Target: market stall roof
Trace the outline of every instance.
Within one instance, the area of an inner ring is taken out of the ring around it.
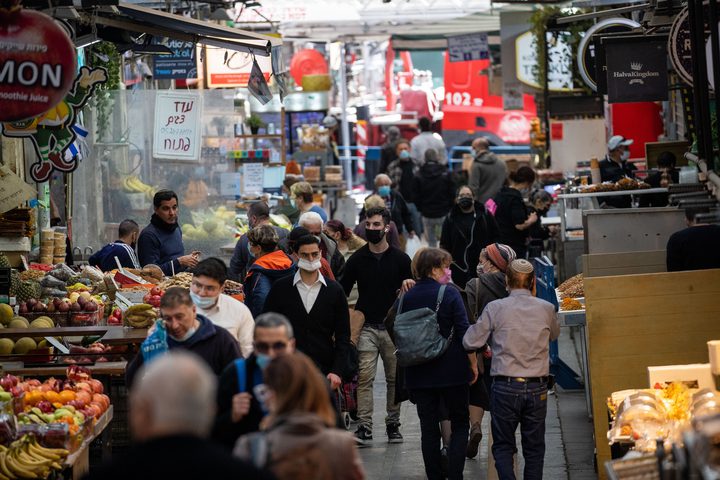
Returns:
[[[98,24],[134,32],[151,34],[157,36],[161,36],[234,50],[247,52],[262,56],[270,56],[272,48],[281,45],[282,41],[278,38],[238,29],[223,26],[137,5],[121,3],[116,7],[100,8],[95,14],[94,21]]]

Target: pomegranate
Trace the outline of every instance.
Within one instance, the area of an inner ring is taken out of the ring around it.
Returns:
[[[24,10],[19,4],[19,0],[0,0],[0,81],[0,122],[10,122],[28,120],[43,114],[59,103],[66,96],[73,84],[76,67],[76,53],[73,43],[64,30],[49,16],[38,11]]]

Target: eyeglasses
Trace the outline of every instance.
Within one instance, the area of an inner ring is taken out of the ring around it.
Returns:
[[[281,352],[287,349],[288,344],[284,342],[276,342],[271,344],[263,342],[256,342],[254,345],[256,352],[263,354],[267,354],[271,349],[276,352]]]

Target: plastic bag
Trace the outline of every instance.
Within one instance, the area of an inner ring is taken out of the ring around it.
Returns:
[[[89,265],[82,266],[82,271],[81,276],[87,278],[93,282],[93,283],[97,283],[103,280],[103,272],[98,269],[94,267]]]
[[[39,281],[40,285],[45,288],[49,288],[61,290],[64,292],[66,286],[65,281],[61,280],[50,274],[48,274]]]
[[[145,365],[154,359],[163,355],[168,351],[167,336],[167,332],[162,320],[157,320],[155,324],[155,330],[145,339],[141,345],[141,349]]]
[[[405,250],[406,254],[412,259],[415,255],[417,251],[421,248],[421,242],[418,235],[414,235],[414,236],[407,239]]]
[[[75,275],[75,272],[71,268],[64,264],[57,264],[54,269],[49,272],[52,276],[66,283],[68,279]]]

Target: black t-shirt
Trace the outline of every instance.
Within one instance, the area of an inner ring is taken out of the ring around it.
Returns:
[[[500,241],[512,247],[521,257],[524,253],[526,248],[526,240],[528,236],[528,230],[518,230],[516,226],[524,223],[528,217],[528,211],[523,199],[521,192],[510,187],[504,186],[494,198],[497,208],[495,213],[495,217],[500,231]]]
[[[413,171],[414,165],[412,161],[401,161],[400,164],[402,172],[399,188],[401,194],[408,203],[414,203],[414,191],[415,176]]]
[[[674,233],[669,239],[667,245],[667,268],[668,272],[720,268],[720,225],[697,225]]]

